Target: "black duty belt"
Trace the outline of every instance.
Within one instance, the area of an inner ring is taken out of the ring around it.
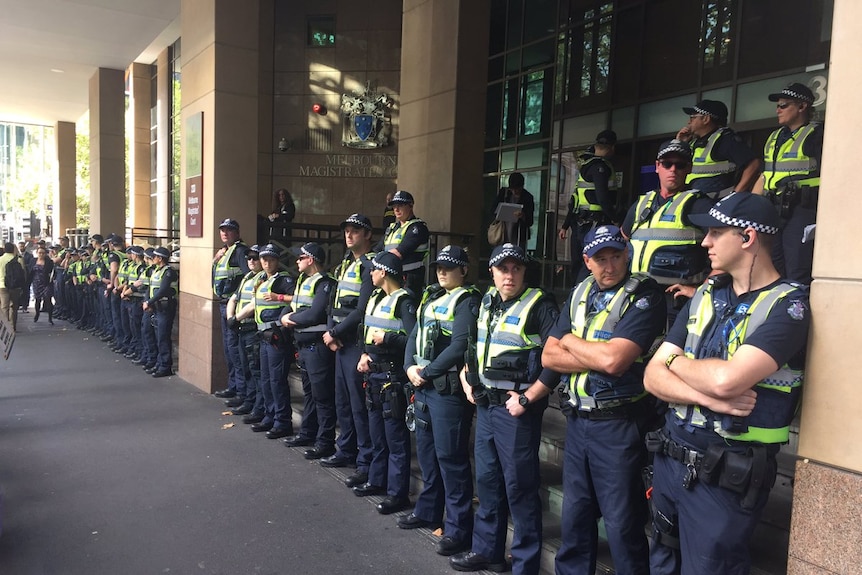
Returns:
[[[636,403],[633,403],[610,408],[600,408],[589,410],[572,410],[571,416],[574,417],[592,420],[609,420],[628,419],[634,415],[638,406]]]

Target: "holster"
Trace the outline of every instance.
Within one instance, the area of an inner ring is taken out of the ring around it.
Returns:
[[[385,384],[381,391],[381,402],[383,406],[383,418],[399,419],[403,420],[406,414],[407,406],[407,398],[401,386],[396,382],[390,382]]]

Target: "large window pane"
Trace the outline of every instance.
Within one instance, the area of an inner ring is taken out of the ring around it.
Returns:
[[[555,22],[555,12],[556,0],[529,0],[527,3],[527,8],[524,15],[524,43],[526,43],[554,34]]]
[[[733,0],[705,0],[701,37],[702,69],[702,83],[707,84],[731,79],[733,71],[733,56],[737,45],[734,25],[737,17],[737,2]]]
[[[638,127],[638,133],[640,137],[658,134],[671,133],[675,134],[686,123],[687,119],[682,111],[682,107],[690,107],[697,103],[694,93],[689,95],[643,104],[640,108]]]
[[[645,39],[643,43],[643,51],[641,75],[642,97],[654,97],[682,90],[693,89],[697,86],[698,73],[700,24],[701,20],[701,3],[690,0],[651,0],[646,6]]]

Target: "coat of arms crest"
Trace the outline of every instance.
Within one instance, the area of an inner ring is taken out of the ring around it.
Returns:
[[[390,96],[372,91],[367,83],[364,91],[342,95],[341,108],[343,115],[343,128],[342,145],[354,148],[377,148],[389,145],[389,137],[391,130],[391,118],[388,113],[394,103]]]

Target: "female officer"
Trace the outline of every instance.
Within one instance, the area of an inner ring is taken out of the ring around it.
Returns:
[[[465,550],[470,546],[473,521],[472,505],[473,485],[469,454],[469,439],[474,407],[467,401],[458,378],[458,373],[464,366],[464,356],[469,340],[475,341],[478,310],[480,296],[474,286],[464,284],[469,260],[466,252],[458,246],[445,246],[435,260],[438,283],[426,288],[419,307],[416,326],[409,337],[404,360],[407,375],[414,388],[414,403],[416,427],[416,446],[424,487],[418,498],[413,513],[399,519],[398,526],[405,529],[440,525],[445,511],[444,537],[437,543],[437,553],[446,556]]]
[[[408,381],[402,365],[408,333],[412,331],[416,320],[416,309],[413,294],[402,287],[402,268],[400,258],[388,251],[376,255],[370,263],[372,282],[377,289],[372,295],[366,307],[364,323],[364,349],[357,366],[358,371],[365,375],[367,399],[369,407],[369,424],[373,453],[366,483],[352,488],[357,496],[374,495],[385,492],[387,496],[376,508],[382,514],[390,514],[401,510],[409,505],[408,495],[410,471],[410,436],[405,420],[407,400],[402,387]]]

